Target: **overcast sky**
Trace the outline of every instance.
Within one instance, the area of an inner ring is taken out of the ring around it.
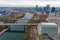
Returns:
[[[42,6],[46,6],[44,5],[50,4],[52,6],[60,6],[60,0],[0,0],[0,6],[14,6],[18,7],[19,6],[32,6],[30,7],[37,5]]]

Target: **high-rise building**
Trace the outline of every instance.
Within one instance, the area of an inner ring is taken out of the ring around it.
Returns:
[[[55,7],[52,7],[51,10],[51,12],[55,12]]]
[[[44,11],[43,10],[42,7],[39,7],[38,10],[40,12]]]
[[[47,13],[51,12],[50,11],[50,5],[47,5],[46,8],[45,8]]]
[[[45,5],[47,6],[43,7],[43,12],[46,12],[49,17],[49,14],[51,11],[50,5]]]
[[[47,7],[44,7],[43,10],[45,13],[47,11]]]
[[[40,10],[39,9],[37,4],[36,7],[36,11]]]
[[[48,17],[50,12],[51,11],[50,6],[51,5],[47,5],[46,8],[45,6],[43,11],[47,13]]]

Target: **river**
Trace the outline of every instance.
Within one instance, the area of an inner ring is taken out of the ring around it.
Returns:
[[[0,40],[24,40],[25,33],[19,32],[5,32],[4,34],[0,36]],[[24,31],[24,25],[22,26],[17,25],[19,26],[15,25],[17,26],[14,25],[11,25],[10,28],[11,31]],[[26,19],[30,19],[34,16],[32,14],[28,13],[27,12],[23,18]],[[17,20],[16,23],[26,23],[30,20]]]

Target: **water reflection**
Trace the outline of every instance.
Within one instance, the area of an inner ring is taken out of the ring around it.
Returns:
[[[1,37],[0,35],[0,40],[24,40],[25,33],[21,33],[13,32],[5,32]],[[19,25],[17,26],[18,25],[14,26],[16,25],[11,25],[10,28],[11,31],[24,31],[24,25],[20,27]],[[21,19],[31,19],[33,16],[34,15],[30,13],[26,13],[24,17]],[[17,20],[16,23],[26,23],[30,20]]]

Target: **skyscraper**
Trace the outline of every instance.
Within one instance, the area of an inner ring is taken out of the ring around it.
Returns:
[[[46,8],[46,12],[49,13],[50,11],[50,5],[47,5]]]
[[[55,12],[55,7],[52,7],[51,12]]]
[[[40,10],[39,9],[37,4],[36,7],[36,11]]]

